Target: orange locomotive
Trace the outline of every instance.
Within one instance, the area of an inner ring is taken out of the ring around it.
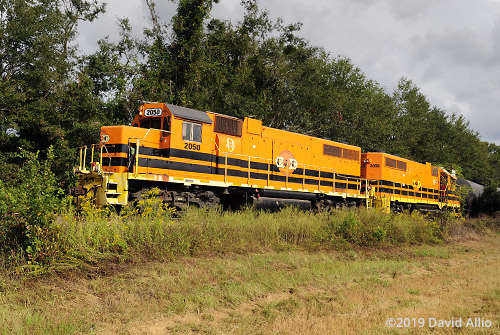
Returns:
[[[386,154],[372,153],[362,154],[359,147],[262,126],[262,122],[251,118],[240,119],[216,113],[199,111],[163,103],[146,103],[141,106],[131,126],[119,126],[101,127],[101,143],[92,146],[91,159],[86,159],[87,147],[80,152],[80,166],[74,170],[79,178],[77,186],[70,192],[78,198],[83,195],[91,196],[99,206],[108,204],[123,205],[140,196],[146,190],[156,187],[160,190],[160,195],[167,204],[178,208],[190,203],[200,206],[214,206],[222,204],[226,207],[237,208],[244,204],[251,204],[258,208],[277,208],[287,205],[294,205],[307,209],[311,208],[324,209],[346,205],[368,205],[388,208],[395,202],[397,210],[403,204],[413,204],[408,208],[417,208],[416,204],[425,203],[428,208],[459,207],[439,192],[438,198],[423,198],[401,193],[396,198],[396,183],[407,185],[409,176],[401,179],[376,160]],[[382,186],[388,181],[392,182],[392,195]],[[449,193],[453,180],[448,178],[445,191]],[[425,188],[439,190],[439,186],[426,184]],[[376,163],[381,167],[377,171],[372,168]],[[90,168],[86,166],[86,160],[90,160]],[[407,164],[420,164],[406,160]],[[98,158],[94,159],[97,148]],[[428,176],[420,172],[423,178]],[[420,177],[413,180],[420,182]]]
[[[460,204],[455,183],[456,177],[442,168],[434,167],[429,163],[423,164],[389,154],[377,152],[362,153],[362,162],[361,175],[369,181],[370,199],[374,207],[380,207],[387,210],[400,211],[404,209],[426,211],[440,210],[444,208],[459,210]]]

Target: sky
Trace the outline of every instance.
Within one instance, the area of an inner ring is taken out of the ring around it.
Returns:
[[[500,145],[500,0],[275,0],[259,0],[260,7],[267,10],[272,19],[280,17],[288,24],[299,22],[303,24],[299,35],[309,41],[310,45],[322,47],[333,57],[341,55],[350,58],[368,78],[377,82],[391,95],[401,77],[405,77],[413,81],[427,97],[431,104],[451,114],[463,115],[470,123],[470,128],[480,133],[480,139]],[[107,12],[91,23],[80,23],[77,42],[83,53],[97,51],[97,40],[107,36],[113,41],[118,41],[117,18],[128,18],[136,35],[141,37],[144,26],[149,25],[149,15],[145,0],[107,0]],[[242,18],[243,10],[239,0],[220,0],[213,8],[211,16],[236,22]],[[168,0],[156,0],[158,14],[163,22],[169,22],[176,9],[176,4]]]

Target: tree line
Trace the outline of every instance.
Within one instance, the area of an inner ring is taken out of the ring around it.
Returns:
[[[414,82],[407,78],[401,77],[394,92],[389,92],[373,79],[369,79],[348,57],[336,56],[300,37],[301,24],[271,19],[268,12],[260,7],[257,0],[241,0],[245,15],[239,22],[211,18],[211,9],[219,0],[177,0],[177,12],[168,23],[158,15],[154,0],[145,0],[149,13],[149,24],[140,37],[136,37],[127,18],[118,19],[119,41],[113,43],[106,36],[98,42],[98,52],[84,54],[75,44],[79,22],[92,22],[106,11],[105,4],[97,0],[0,0],[0,181],[16,182],[22,163],[18,148],[45,156],[53,147],[54,169],[63,187],[71,182],[71,168],[75,164],[78,146],[97,142],[101,125],[130,124],[141,101],[160,101],[240,117],[251,116],[262,120],[265,125],[361,146],[364,151],[376,149],[421,162],[430,162],[455,170],[464,177],[486,185],[498,186],[500,182],[500,146],[482,141],[463,116],[449,113],[431,103]]]

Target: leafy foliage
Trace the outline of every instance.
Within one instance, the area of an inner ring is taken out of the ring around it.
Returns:
[[[483,194],[480,197],[476,202],[477,208],[473,208],[478,212],[483,213],[493,214],[500,211],[500,191],[495,187],[485,187]]]
[[[20,163],[19,157],[14,156],[19,146],[32,152],[40,151],[46,157],[49,146],[54,146],[54,154],[58,163],[55,170],[62,176],[71,163],[76,143],[86,138],[73,127],[79,115],[70,113],[73,109],[88,108],[87,104],[77,105],[83,100],[81,96],[84,91],[79,88],[73,76],[76,56],[76,48],[70,44],[75,37],[78,20],[93,21],[104,9],[104,5],[98,4],[96,0],[89,1],[83,0],[2,0],[0,4],[0,75],[1,79],[0,90],[0,149],[3,153],[0,164],[8,169],[0,170],[0,179],[10,178],[7,171],[15,169]]]
[[[25,254],[29,263],[34,265],[48,263],[58,251],[56,240],[57,231],[52,224],[60,204],[59,196],[64,193],[58,186],[56,178],[52,170],[54,160],[53,147],[48,149],[46,160],[40,161],[38,153],[34,154],[21,149],[20,153],[17,155],[23,163],[18,173],[17,182],[5,183],[0,180],[0,247],[3,253],[20,253]]]

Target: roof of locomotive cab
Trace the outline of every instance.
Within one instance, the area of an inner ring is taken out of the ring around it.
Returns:
[[[149,109],[160,108],[164,111],[167,110],[172,115],[184,119],[201,122],[209,124],[213,123],[212,119],[208,116],[207,112],[197,110],[179,106],[166,103],[150,102],[144,102],[140,107],[136,118],[142,119],[150,117],[142,115],[144,111]]]
[[[205,123],[212,124],[213,122],[206,112],[201,111],[169,104],[165,104],[170,112],[175,116],[178,117],[185,119],[202,122]]]

